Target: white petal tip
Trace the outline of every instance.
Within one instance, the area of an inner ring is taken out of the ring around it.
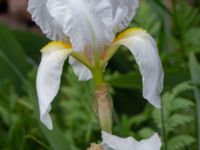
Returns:
[[[43,115],[41,115],[40,119],[43,124],[50,130],[54,129],[53,128],[52,121],[48,112],[47,112]]]
[[[103,140],[104,138],[105,137],[110,135],[105,131],[103,130],[101,131],[102,135]]]
[[[155,132],[153,136],[151,136],[150,140],[160,141],[161,143],[159,135],[156,133]]]
[[[137,146],[138,149],[136,150],[141,150],[139,149],[146,150],[160,150],[161,146],[161,140],[158,134],[156,132],[154,135],[147,139],[145,139],[139,142]]]
[[[162,145],[161,140],[158,134],[156,132],[149,140],[149,144],[152,145],[152,150],[160,150],[161,146]]]
[[[148,100],[154,107],[159,109],[160,107],[161,109],[161,104],[160,103],[161,99],[160,101],[160,96],[155,96],[151,97],[145,96],[143,97]]]

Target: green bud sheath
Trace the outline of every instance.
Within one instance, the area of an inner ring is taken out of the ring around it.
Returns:
[[[95,92],[94,109],[94,110],[98,118],[100,123],[101,129],[107,132],[112,133],[112,114],[113,108],[112,99],[110,95],[109,94],[109,86],[106,84],[105,83],[98,85]]]

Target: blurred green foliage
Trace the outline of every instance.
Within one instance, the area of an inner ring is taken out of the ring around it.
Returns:
[[[165,78],[164,91],[162,95],[162,110],[155,109],[142,98],[141,89],[141,78],[136,64],[129,51],[122,47],[109,63],[106,73],[106,80],[112,87],[112,93],[115,107],[114,120],[114,133],[121,136],[133,136],[138,139],[148,138],[155,131],[159,133],[163,141],[163,150],[195,150],[200,149],[200,67],[199,63],[200,55],[200,3],[192,4],[185,0],[180,1],[176,0],[167,1],[172,5],[167,5],[161,0],[147,0],[142,2],[139,10],[130,27],[140,27],[145,29],[152,34],[157,41],[159,48],[161,57],[165,72]],[[0,23],[0,111],[0,149],[5,150],[30,150],[34,149],[41,150],[79,150],[86,149],[91,142],[96,142],[101,140],[100,129],[92,108],[93,94],[93,85],[92,81],[82,82],[77,81],[77,77],[73,73],[71,67],[66,64],[63,75],[61,89],[54,103],[51,114],[54,122],[54,131],[47,130],[39,121],[37,97],[35,91],[35,80],[36,72],[40,59],[40,54],[39,49],[45,45],[49,40],[42,36],[25,31],[11,29]]]

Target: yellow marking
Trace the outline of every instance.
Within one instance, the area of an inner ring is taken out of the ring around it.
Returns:
[[[124,38],[126,38],[134,34],[134,33],[141,32],[146,32],[146,31],[140,28],[131,28],[127,29],[121,33],[115,38],[114,42],[118,41]]]
[[[66,43],[59,41],[52,41],[54,42],[50,42],[45,46],[41,49],[41,52],[49,51],[53,50],[66,49],[72,49],[72,47],[70,43]]]

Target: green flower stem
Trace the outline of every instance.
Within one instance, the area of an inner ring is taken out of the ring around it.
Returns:
[[[100,58],[98,53],[95,54],[94,59],[93,61],[90,61],[84,53],[72,52],[71,55],[84,65],[89,68],[93,75],[93,79],[95,84],[95,93],[94,106],[94,110],[97,116],[100,125],[102,130],[112,133],[112,114],[113,110],[112,99],[109,94],[109,87],[105,82],[104,84],[103,71],[103,67],[116,51],[116,49],[111,50],[104,61],[104,62],[105,63],[101,64]]]
[[[97,87],[103,83],[104,82],[103,73],[102,69],[100,68],[96,68],[92,70],[93,77],[94,83],[95,81],[95,86]]]
[[[165,110],[164,112],[165,107],[162,100],[161,101],[161,118],[162,130],[163,144],[163,150],[168,150],[168,146],[166,133],[165,120],[165,113],[164,115]]]
[[[95,84],[95,96],[94,103],[93,107],[97,117],[98,118],[101,129],[107,132],[112,133],[112,111],[113,111],[112,99],[109,94],[109,86],[105,83],[104,82],[103,73],[103,69],[100,64],[100,63],[97,62],[94,69],[91,70],[93,75],[93,79]]]

